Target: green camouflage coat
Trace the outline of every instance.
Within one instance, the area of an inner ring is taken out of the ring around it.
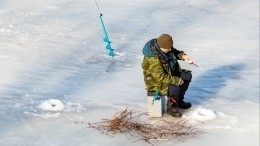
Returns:
[[[148,41],[144,47],[143,50],[144,59],[143,57],[142,67],[144,76],[144,81],[146,86],[146,90],[149,91],[158,91],[160,95],[167,95],[168,90],[168,86],[169,84],[180,85],[180,76],[182,72],[182,71],[179,64],[177,60],[181,60],[184,53],[183,51],[180,51],[174,48],[172,48],[170,52],[166,54],[161,51],[157,44],[156,39],[151,39],[153,40]]]

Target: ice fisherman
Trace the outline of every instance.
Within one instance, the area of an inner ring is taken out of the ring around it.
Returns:
[[[182,51],[180,51],[173,47],[173,41],[172,37],[168,34],[163,34],[156,38],[152,39],[147,42],[144,47],[142,51],[144,56],[142,64],[144,79],[148,96],[163,95],[168,95],[167,108],[167,113],[174,117],[181,117],[182,113],[180,112],[179,108],[183,109],[187,109],[192,106],[190,102],[185,102],[184,97],[185,93],[188,88],[191,81],[192,77],[191,71],[182,69],[181,68],[177,60],[182,60],[187,62],[191,64],[195,62]]]

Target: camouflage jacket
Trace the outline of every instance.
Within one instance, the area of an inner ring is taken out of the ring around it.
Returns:
[[[144,56],[142,64],[143,73],[144,77],[144,81],[146,86],[146,90],[149,91],[158,91],[160,95],[167,95],[168,90],[168,86],[169,84],[180,85],[180,76],[182,72],[182,71],[179,64],[177,60],[181,60],[184,53],[183,51],[180,51],[174,48],[172,48],[170,52],[166,54],[162,52],[160,48],[158,47],[156,39],[152,39],[146,43],[142,51]]]

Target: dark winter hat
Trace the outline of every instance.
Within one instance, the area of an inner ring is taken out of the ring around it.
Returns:
[[[169,49],[171,49],[172,45],[173,47],[173,42],[172,37],[168,34],[164,34],[160,35],[157,39],[157,43],[160,48]]]

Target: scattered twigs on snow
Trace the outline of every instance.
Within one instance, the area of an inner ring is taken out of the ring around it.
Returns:
[[[119,133],[128,133],[129,135],[138,139],[137,141],[143,140],[151,144],[151,140],[161,141],[162,140],[169,140],[174,138],[178,140],[182,141],[188,138],[192,138],[196,137],[196,136],[204,133],[204,132],[196,128],[195,128],[190,124],[187,121],[183,120],[176,122],[172,121],[168,121],[161,119],[153,123],[146,122],[141,120],[143,116],[148,115],[145,113],[135,112],[132,110],[125,109],[124,111],[117,113],[114,115],[114,119],[103,119],[103,121],[96,123],[88,123],[89,128],[93,128],[98,130],[108,135],[113,135]]]

